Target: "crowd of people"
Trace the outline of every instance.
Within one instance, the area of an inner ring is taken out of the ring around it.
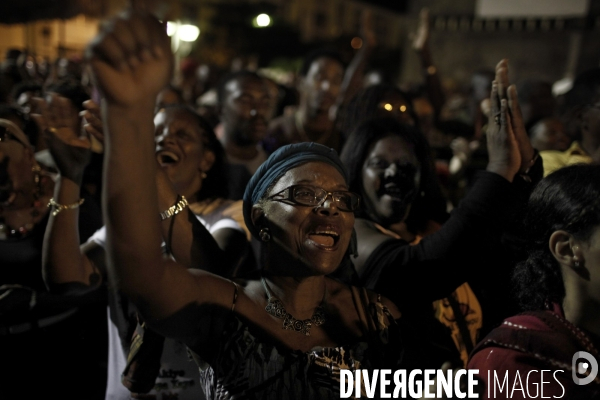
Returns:
[[[340,397],[340,371],[440,369],[478,369],[480,398],[491,398],[492,371],[511,383],[539,370],[560,370],[542,393],[570,399],[600,399],[600,374],[572,363],[573,354],[584,351],[599,361],[600,355],[600,67],[580,73],[567,93],[555,98],[550,84],[531,79],[512,85],[507,60],[500,60],[494,69],[476,71],[461,110],[447,97],[429,47],[428,13],[423,11],[413,44],[423,66],[425,84],[417,91],[386,79],[368,64],[376,41],[367,17],[362,30],[363,46],[348,64],[334,49],[317,49],[306,56],[293,88],[254,70],[239,68],[214,79],[208,66],[185,62],[183,79],[176,80],[170,41],[161,22],[146,12],[131,9],[103,26],[81,60],[60,59],[49,68],[36,68],[35,57],[10,50],[0,72],[0,352],[6,369],[1,378],[0,397],[8,399],[57,397],[68,399],[331,399]],[[503,398],[526,398],[538,382],[527,382]]]

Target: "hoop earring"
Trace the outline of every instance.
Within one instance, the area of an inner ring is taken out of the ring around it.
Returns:
[[[259,231],[259,235],[260,239],[264,242],[266,242],[270,241],[271,237],[270,233],[268,228],[263,228]]]
[[[575,256],[577,255],[573,256],[574,266],[575,268],[579,268],[580,267],[580,263],[577,256]]]

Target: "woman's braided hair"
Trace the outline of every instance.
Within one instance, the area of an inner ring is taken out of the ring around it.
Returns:
[[[525,224],[528,258],[517,265],[513,277],[517,299],[524,310],[543,310],[549,302],[562,303],[566,293],[560,266],[549,250],[549,238],[555,231],[564,230],[580,240],[588,240],[596,227],[600,226],[600,165],[573,165],[558,170],[541,181],[530,196]]]

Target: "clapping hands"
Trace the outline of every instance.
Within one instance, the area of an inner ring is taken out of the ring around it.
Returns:
[[[511,182],[517,173],[526,173],[534,161],[535,151],[531,145],[522,118],[515,86],[508,83],[508,60],[501,60],[496,67],[496,75],[492,85],[490,100],[490,112],[487,130],[487,135],[489,159],[488,170],[500,174]]]

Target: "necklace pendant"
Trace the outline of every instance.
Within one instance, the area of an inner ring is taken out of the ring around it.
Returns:
[[[299,320],[288,314],[286,318],[284,319],[282,329],[287,330],[293,330],[301,333],[306,336],[310,336],[310,332],[312,325],[312,323],[310,319],[303,320]]]
[[[303,320],[299,320],[293,317],[285,308],[281,300],[272,295],[263,277],[262,282],[268,297],[267,305],[265,307],[265,311],[269,314],[279,319],[283,319],[282,329],[286,330],[290,330],[302,333],[306,336],[310,336],[310,331],[313,325],[319,326],[325,323],[325,315],[322,305],[323,303],[316,308],[311,318]]]
[[[265,308],[265,311],[269,314],[279,319],[285,319],[289,315],[280,300],[272,297],[268,301],[268,303]]]

